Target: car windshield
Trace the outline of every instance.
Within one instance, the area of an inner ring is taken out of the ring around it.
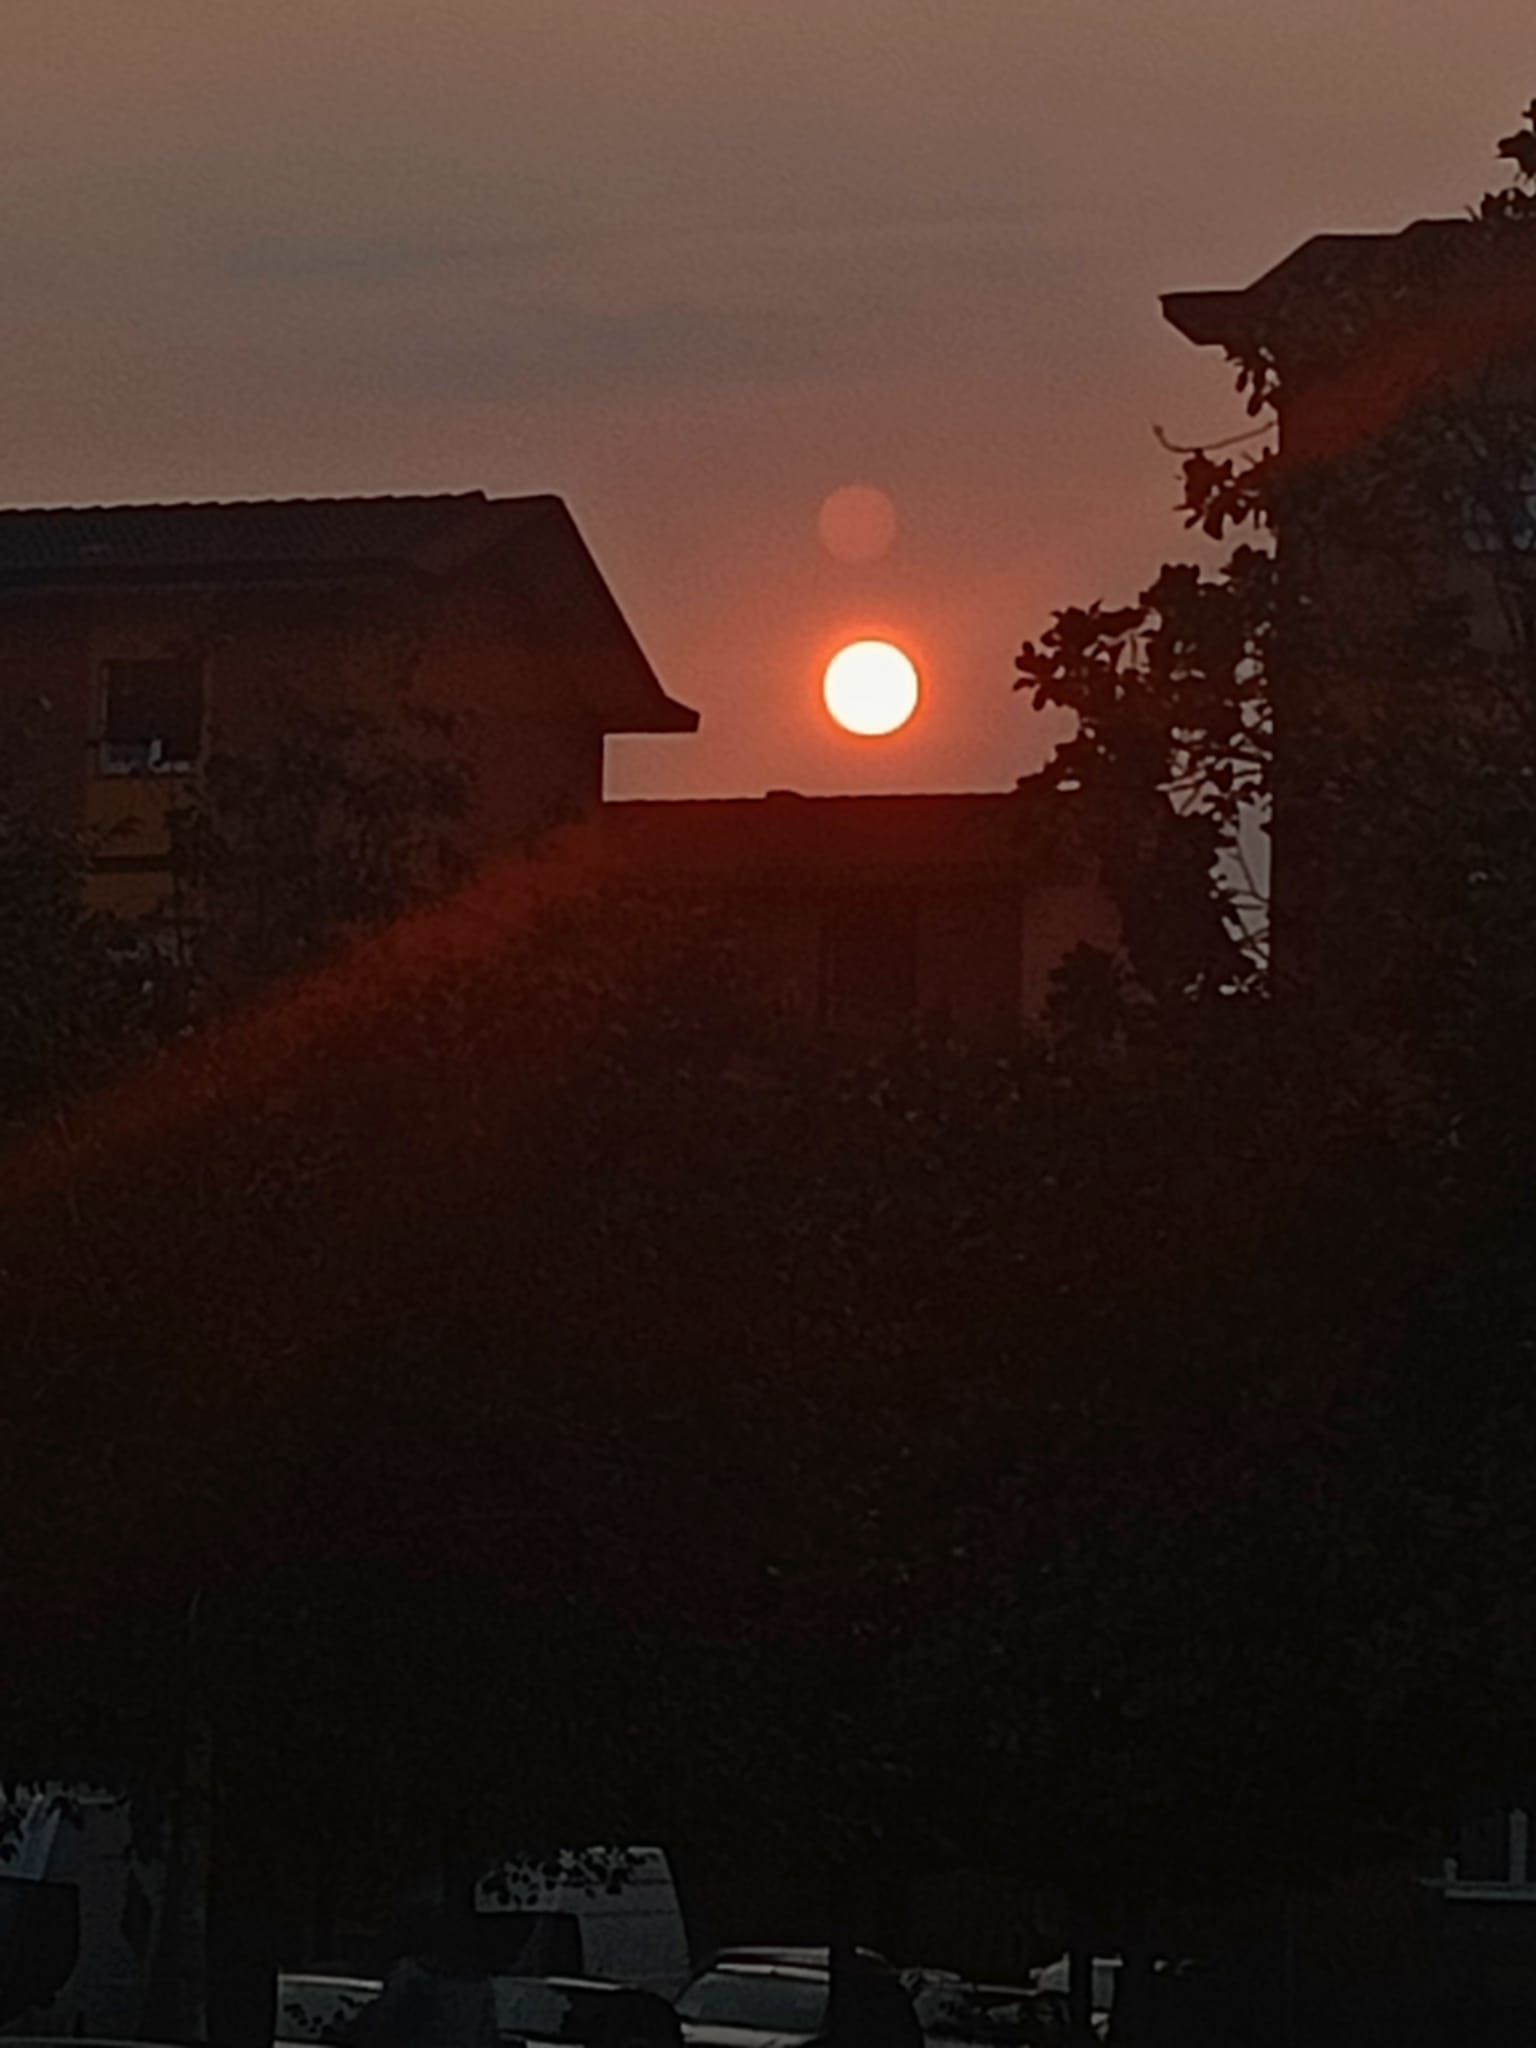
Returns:
[[[767,1972],[719,1970],[707,1973],[685,1989],[676,2003],[683,2021],[809,2035],[819,2032],[825,2019],[828,1990],[824,1978]]]

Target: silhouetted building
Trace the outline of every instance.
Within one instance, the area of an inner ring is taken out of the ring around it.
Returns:
[[[1520,364],[1536,330],[1536,237],[1492,229],[1466,219],[1430,219],[1392,233],[1318,234],[1246,288],[1166,293],[1161,301],[1166,318],[1186,339],[1241,355],[1259,352],[1279,371],[1280,451],[1289,465],[1341,460],[1368,444],[1428,397],[1453,388],[1484,404],[1512,388],[1530,396],[1529,362]],[[1478,392],[1477,379],[1495,378]]]
[[[1514,658],[1528,701],[1536,633],[1536,223],[1496,225],[1468,219],[1419,221],[1397,234],[1317,235],[1246,289],[1169,294],[1165,316],[1189,340],[1273,369],[1278,425],[1276,540],[1285,568],[1312,611],[1304,658],[1283,661],[1275,685],[1275,912],[1292,972],[1345,991],[1412,986],[1419,935],[1448,930],[1453,950],[1469,924],[1472,857],[1443,827],[1441,803],[1465,795],[1459,737],[1496,738],[1509,711],[1497,665]],[[1419,1940],[1457,1991],[1470,2039],[1527,2039],[1536,2009],[1536,1800],[1524,1796],[1466,1821],[1435,1868],[1398,1874],[1401,1890],[1434,1907]],[[1361,804],[1397,797],[1386,738],[1412,714],[1393,685],[1419,662],[1435,716],[1422,746],[1403,745],[1424,846],[1404,831],[1393,860],[1380,832],[1362,830]],[[1352,734],[1362,755],[1387,752],[1387,774],[1355,792],[1316,773],[1318,762],[1348,761]],[[1489,684],[1456,639],[1427,639],[1442,602],[1475,652],[1496,660]],[[1522,728],[1512,723],[1508,771],[1518,774]],[[1391,436],[1394,455],[1366,481],[1370,462]],[[1473,762],[1499,759],[1487,744],[1469,755]]]
[[[710,898],[745,924],[764,977],[805,1027],[852,1037],[923,1025],[994,1043],[1043,1011],[1054,967],[1079,942],[1115,946],[1119,922],[1049,792],[603,803],[604,743],[608,733],[691,733],[699,718],[664,692],[562,503],[553,497],[496,500],[472,494],[0,512],[0,727],[7,735],[8,788],[95,841],[94,897],[105,909],[150,919],[168,901],[172,816],[211,756],[257,756],[305,709],[385,710],[403,701],[451,716],[475,774],[476,806],[463,835],[473,859],[545,846],[551,859],[495,868],[499,901],[526,887],[530,908],[551,888],[607,880]]]
[[[1529,649],[1536,601],[1536,225],[1430,219],[1393,234],[1319,234],[1244,289],[1175,292],[1162,300],[1170,324],[1197,345],[1218,347],[1272,378],[1279,434],[1271,500],[1282,567],[1309,609],[1288,619],[1289,638],[1271,643],[1276,743],[1273,893],[1277,944],[1291,973],[1361,990],[1374,975],[1387,1014],[1425,969],[1415,953],[1418,905],[1443,891],[1450,879],[1433,867],[1434,834],[1401,832],[1393,859],[1362,825],[1360,794],[1337,781],[1356,734],[1382,804],[1431,818],[1458,769],[1445,706],[1464,724],[1507,716],[1495,690],[1479,695],[1474,665],[1444,658],[1458,695],[1444,697],[1440,730],[1417,749],[1403,726],[1403,669],[1436,645],[1435,607],[1464,618],[1473,646],[1501,657]],[[1392,868],[1403,888],[1397,905],[1384,893]],[[1406,746],[1381,746],[1395,725]],[[1394,789],[1393,772],[1414,779]]]
[[[617,879],[641,887],[683,891],[727,908],[751,938],[757,963],[792,1017],[806,1028],[847,1037],[882,1036],[906,1027],[941,1029],[975,1043],[1003,1042],[1044,1011],[1053,974],[1066,954],[1082,943],[1115,949],[1119,922],[1090,858],[1070,838],[1067,808],[1047,790],[1011,793],[807,796],[785,791],[754,799],[626,802],[606,805],[596,821],[603,867]]]
[[[698,716],[665,694],[562,501],[552,496],[500,499],[471,494],[0,512],[0,724],[26,795],[57,821],[102,835],[96,888],[103,905],[131,915],[153,909],[167,884],[166,813],[209,754],[259,748],[301,704],[386,708],[406,686],[418,707],[451,714],[476,773],[477,810],[466,826],[470,852],[498,851],[545,827],[583,814],[601,800],[607,734],[693,732]]]

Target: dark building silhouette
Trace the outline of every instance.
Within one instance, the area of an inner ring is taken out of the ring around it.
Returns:
[[[1457,938],[1467,906],[1467,864],[1438,833],[1437,803],[1454,799],[1458,735],[1504,716],[1497,687],[1479,692],[1476,664],[1445,657],[1445,699],[1420,748],[1405,744],[1429,857],[1404,833],[1396,860],[1349,800],[1315,774],[1320,731],[1347,760],[1350,733],[1382,736],[1413,714],[1395,688],[1405,630],[1414,637],[1442,600],[1463,620],[1472,649],[1517,666],[1528,694],[1536,626],[1536,225],[1424,219],[1395,234],[1317,235],[1245,289],[1176,293],[1162,300],[1166,318],[1188,339],[1273,368],[1278,422],[1276,543],[1316,619],[1311,658],[1287,662],[1276,679],[1275,900],[1277,938],[1291,973],[1349,993],[1403,987],[1427,962],[1414,948],[1437,922]],[[1508,1799],[1466,1822],[1431,1865],[1397,1875],[1398,1897],[1430,1912],[1414,1937],[1465,1990],[1468,2039],[1527,2039],[1536,2013],[1536,1859],[1529,1798]],[[1379,469],[1373,494],[1356,489],[1387,437],[1408,457]]]
[[[1045,1010],[1054,971],[1080,943],[1115,950],[1120,926],[1091,856],[1073,842],[1066,808],[1046,789],[1008,793],[806,796],[782,790],[757,799],[628,802],[605,805],[594,821],[603,873],[626,885],[683,892],[725,908],[751,936],[759,968],[792,1017],[806,1029],[849,1038],[878,1037],[903,1028],[933,1028],[977,1044],[1004,1043]]]
[[[386,707],[405,686],[421,707],[451,713],[477,776],[477,810],[466,826],[470,852],[482,856],[591,809],[602,799],[604,739],[611,733],[692,733],[698,716],[664,692],[562,501],[552,496],[499,499],[471,494],[0,512],[0,718],[27,794],[57,821],[105,834],[95,887],[102,904],[130,915],[151,911],[166,885],[166,812],[209,753],[259,747],[301,703]]]
[[[8,786],[62,825],[87,828],[97,847],[91,890],[100,906],[152,924],[171,896],[170,816],[210,756],[256,754],[304,707],[388,708],[405,690],[418,707],[451,715],[474,772],[477,802],[463,833],[472,866],[494,862],[494,890],[503,909],[525,891],[530,915],[548,891],[596,883],[708,896],[744,928],[765,979],[805,1029],[855,1037],[933,1026],[977,1042],[1002,1043],[1044,1010],[1055,966],[1079,942],[1115,947],[1119,923],[1061,805],[1044,792],[604,803],[604,742],[609,733],[692,733],[699,718],[663,690],[561,500],[465,495],[0,511],[0,727],[8,736]]]
[[[1393,861],[1329,770],[1348,758],[1350,735],[1390,741],[1370,751],[1383,815],[1449,800],[1456,767],[1446,691],[1437,730],[1404,728],[1403,662],[1420,658],[1436,606],[1464,615],[1472,646],[1494,656],[1529,658],[1536,594],[1536,227],[1467,219],[1424,219],[1395,234],[1319,234],[1244,289],[1173,292],[1162,300],[1167,320],[1196,345],[1218,347],[1271,375],[1278,430],[1272,501],[1281,563],[1310,606],[1310,621],[1272,648],[1276,733],[1273,899],[1278,961],[1290,975],[1378,999],[1386,1015],[1427,968],[1417,952],[1418,906],[1452,885],[1405,829]],[[1470,664],[1458,665],[1454,715],[1466,728],[1507,715],[1494,689],[1479,695]],[[1395,751],[1407,783],[1394,790],[1381,778]],[[1390,866],[1402,884],[1396,901],[1386,886]]]

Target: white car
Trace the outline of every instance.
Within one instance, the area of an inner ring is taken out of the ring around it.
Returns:
[[[574,2044],[574,2048],[681,2048],[682,2034],[672,2003],[643,1987],[626,1987],[599,1980],[497,1976],[492,1979],[498,2030],[502,2042],[522,2048],[542,2048],[542,2044]]]
[[[712,1966],[693,1979],[675,2001],[686,2048],[805,2048],[825,2035],[832,1977],[827,1949],[740,1947],[723,1950]],[[867,2020],[896,2048],[918,2043],[919,2033],[906,1990],[886,1963],[871,1951],[855,1951],[865,1968],[858,1973],[863,1995],[871,2002]]]
[[[1092,1961],[1092,1984],[1090,2003],[1093,2030],[1102,2038],[1106,2035],[1115,1999],[1115,1991],[1122,1960],[1119,1956],[1095,1956]],[[1067,1997],[1070,1989],[1070,1963],[1064,1958],[1037,1973],[1037,1981],[1042,1989]]]
[[[277,1982],[275,2036],[280,2043],[320,2042],[329,2039],[337,2028],[351,2022],[357,2013],[380,1996],[383,1987],[381,1980],[318,1974],[282,1973]]]
[[[830,1977],[827,1967],[776,1961],[722,1960],[695,1977],[677,1997],[676,2006],[687,2048],[801,2048],[820,2037],[826,2024]]]
[[[1064,2040],[1069,2032],[1068,2004],[1063,1993],[1038,1983],[1032,1987],[976,1983],[950,1971],[913,1969],[901,1975],[925,2039],[936,2048],[1032,2048],[1041,2041]]]
[[[493,1975],[550,1976],[601,1980],[648,1990],[670,1999],[689,1980],[691,1962],[686,1927],[668,1855],[657,1845],[557,1850],[551,1857],[516,1857],[490,1866],[477,1882],[475,1905],[482,1955]]]

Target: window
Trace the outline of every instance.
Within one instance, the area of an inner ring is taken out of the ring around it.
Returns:
[[[100,766],[105,774],[184,772],[194,766],[201,752],[203,712],[202,663],[192,658],[170,657],[145,660],[113,660],[102,664],[103,734]]]

